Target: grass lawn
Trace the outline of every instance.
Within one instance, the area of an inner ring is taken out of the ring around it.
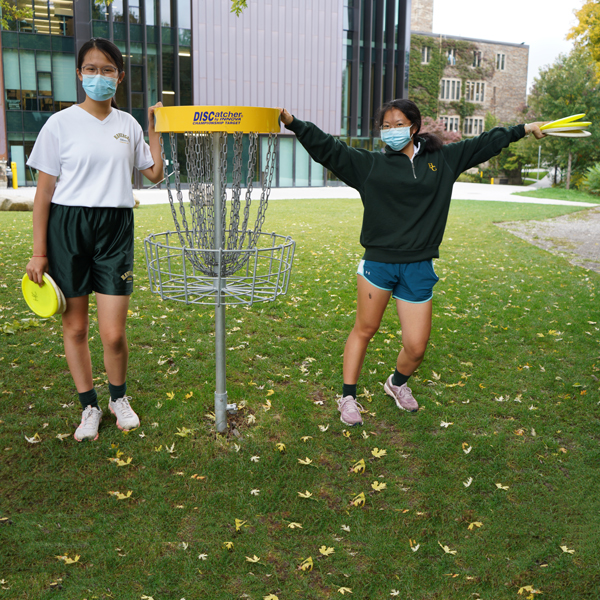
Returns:
[[[515,195],[530,197],[572,201],[585,202],[600,204],[600,196],[596,196],[579,190],[567,190],[563,188],[543,188],[541,189],[515,193]]]
[[[131,352],[128,389],[143,425],[125,435],[107,412],[107,388],[96,321],[92,319],[90,335],[97,387],[105,415],[97,442],[77,444],[72,436],[79,419],[78,399],[66,365],[58,318],[33,319],[20,295],[20,281],[31,247],[31,213],[0,213],[0,321],[1,333],[0,410],[0,599],[115,599],[194,600],[199,599],[302,600],[334,598],[425,600],[593,599],[600,588],[600,483],[600,353],[599,274],[574,266],[495,227],[494,221],[547,218],[574,211],[571,207],[454,201],[436,270],[441,279],[435,289],[433,329],[428,355],[410,383],[422,409],[416,414],[400,413],[381,386],[394,364],[402,336],[392,304],[368,352],[359,386],[366,411],[364,428],[346,428],[339,420],[334,397],[341,391],[341,354],[354,319],[356,266],[361,254],[358,238],[362,210],[356,200],[271,201],[264,230],[293,235],[298,245],[289,293],[276,303],[227,309],[228,400],[242,405],[228,437],[214,435],[214,314],[209,308],[162,302],[148,290],[142,244],[145,235],[173,227],[168,205],[136,209],[136,289],[132,297],[128,333]]]

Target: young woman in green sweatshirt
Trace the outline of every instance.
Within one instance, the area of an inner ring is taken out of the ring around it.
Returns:
[[[395,300],[401,326],[403,347],[398,356],[395,371],[384,384],[385,392],[394,398],[398,408],[414,412],[419,408],[406,382],[423,360],[432,325],[432,289],[438,279],[433,269],[432,259],[438,257],[447,219],[453,184],[462,172],[490,159],[510,144],[532,132],[537,139],[544,137],[539,127],[544,123],[534,123],[506,128],[497,127],[476,137],[445,145],[434,134],[420,133],[421,117],[417,104],[409,100],[399,99],[387,103],[380,109],[377,121],[385,147],[382,152],[352,148],[312,124],[295,118],[286,109],[281,109],[281,122],[292,131],[314,160],[323,165],[345,183],[359,191],[364,209],[360,243],[366,250],[357,272],[357,308],[355,324],[345,344],[343,367],[343,392],[338,404],[342,422],[348,425],[362,424],[360,406],[356,400],[356,388],[369,342],[378,329],[391,295]]]

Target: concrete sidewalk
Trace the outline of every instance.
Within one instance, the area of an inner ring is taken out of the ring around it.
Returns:
[[[531,191],[534,186],[518,186],[496,185],[456,182],[453,189],[452,199],[500,202],[591,207],[599,205],[590,203],[526,197],[514,195],[516,192]],[[345,186],[325,187],[272,188],[269,200],[333,199],[356,199],[361,198],[355,189]],[[133,190],[141,205],[161,204],[168,203],[168,195],[166,189],[144,189]],[[11,189],[0,190],[0,195],[33,198],[36,189],[32,187],[26,187],[15,190]],[[258,200],[260,196],[260,190],[254,189],[252,195],[252,200]],[[182,190],[183,201],[188,201],[188,190]],[[231,190],[228,190],[228,197],[231,197]]]

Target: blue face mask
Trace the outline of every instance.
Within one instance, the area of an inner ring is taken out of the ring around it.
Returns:
[[[115,95],[117,87],[117,80],[118,79],[97,74],[98,75],[83,75],[82,82],[83,89],[92,100],[99,101],[104,101],[110,99]]]
[[[411,138],[410,130],[410,126],[393,128],[385,130],[381,129],[381,137],[382,141],[396,151],[402,150],[409,142]]]

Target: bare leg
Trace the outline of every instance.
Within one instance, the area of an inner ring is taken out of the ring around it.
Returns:
[[[410,376],[422,362],[427,347],[432,325],[432,301],[420,304],[409,303],[401,300],[396,300],[397,310],[401,325],[403,347],[398,357],[396,368],[403,375]]]
[[[89,295],[66,299],[67,308],[62,317],[64,346],[66,359],[78,393],[87,392],[93,388],[92,369],[88,342],[89,320],[88,313]]]
[[[114,385],[122,385],[126,380],[128,360],[128,351],[126,334],[125,330],[127,314],[129,303],[129,296],[115,296],[96,293],[98,316],[99,330],[104,350],[104,362],[109,382]]]
[[[361,371],[369,342],[379,328],[385,310],[392,292],[379,289],[372,285],[363,277],[358,274],[357,279],[357,308],[355,324],[347,340],[344,351],[343,372],[344,384],[356,384]]]

